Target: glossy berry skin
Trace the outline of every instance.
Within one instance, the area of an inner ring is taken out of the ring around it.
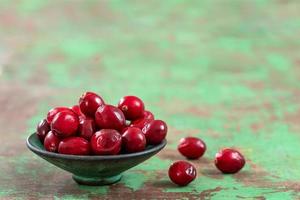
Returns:
[[[216,154],[215,159],[215,166],[222,172],[226,174],[235,173],[239,171],[243,168],[245,164],[245,160],[242,154],[236,150],[227,148],[228,149],[223,149]]]
[[[44,140],[44,148],[48,151],[53,152],[57,152],[60,141],[59,137],[55,136],[52,131],[49,131]]]
[[[126,126],[126,121],[124,115],[121,110],[114,106],[110,105],[102,105],[104,106],[100,106],[96,112],[95,115],[96,124],[102,129],[114,129],[120,131]]]
[[[129,130],[127,129],[131,127],[127,126],[124,126],[120,132],[121,136],[122,135],[124,134],[126,130]]]
[[[94,119],[91,118],[81,117],[79,119],[79,131],[78,136],[79,136],[86,139],[86,140],[90,140],[90,139],[92,136],[96,131],[95,123]]]
[[[161,143],[165,138],[168,130],[167,126],[165,122],[161,120],[153,120],[153,121],[145,125],[145,126],[142,130],[143,133],[145,134],[146,138],[148,144],[153,144],[153,145]]]
[[[68,111],[72,112],[72,110],[70,108],[66,107],[55,107],[48,111],[47,118],[46,118],[48,123],[51,124],[52,121],[55,115],[60,112],[64,111]]]
[[[81,111],[79,105],[75,105],[69,108],[79,116],[84,116],[84,115]]]
[[[95,93],[91,92],[86,92],[80,97],[79,101],[79,105],[81,112],[85,115],[90,117],[94,117],[95,113],[100,106],[104,105],[104,101],[103,100],[100,96]]]
[[[37,126],[36,133],[38,137],[43,144],[44,140],[44,139],[49,131],[50,131],[50,126],[46,119],[42,119],[44,120],[41,120]]]
[[[137,127],[141,129],[143,129],[144,126],[148,123],[149,123],[154,120],[154,115],[149,111],[144,111],[143,116],[144,117],[135,120],[131,122],[130,126],[133,127]]]
[[[116,130],[110,129],[103,129],[97,132],[92,136],[90,141],[92,150],[94,154],[99,155],[115,155],[119,153],[121,149],[122,141],[122,137]]]
[[[89,143],[86,139],[79,137],[70,137],[63,139],[59,144],[58,149],[58,153],[62,154],[79,155],[88,155],[90,152],[90,147]]]
[[[122,140],[123,148],[124,148],[126,152],[130,153],[142,151],[145,149],[146,145],[146,140],[145,136],[142,131],[138,128],[134,127],[129,127],[122,135]]]
[[[118,108],[123,112],[127,120],[134,120],[143,117],[144,109],[144,104],[142,100],[135,96],[125,96],[120,100],[118,104]]]
[[[73,112],[63,111],[56,114],[51,123],[51,129],[54,133],[57,136],[62,138],[70,136],[76,134],[77,131],[79,126],[79,120],[78,115]]]
[[[173,183],[174,183],[180,186],[186,186],[196,178],[197,174],[196,170],[194,166],[188,162],[184,161],[176,161],[178,162],[174,162],[170,167],[168,173],[169,177]]]
[[[178,146],[178,151],[184,156],[189,159],[197,159],[199,158],[204,154],[206,150],[206,146],[204,142],[200,139],[195,137],[187,137],[181,139]]]

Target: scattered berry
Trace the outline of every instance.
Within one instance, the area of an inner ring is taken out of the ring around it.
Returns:
[[[242,154],[236,150],[227,148],[228,149],[223,149],[216,154],[215,159],[215,166],[222,172],[227,174],[230,173],[235,173],[239,171],[243,168],[245,164],[245,160]]]
[[[189,159],[197,159],[201,157],[205,152],[206,150],[206,146],[204,142],[200,139],[195,137],[188,137],[180,139],[180,142],[178,146],[178,150],[181,154]]]
[[[196,178],[197,174],[196,170],[194,166],[188,162],[184,161],[177,161],[170,166],[168,173],[171,180],[171,181],[180,186],[186,186]]]

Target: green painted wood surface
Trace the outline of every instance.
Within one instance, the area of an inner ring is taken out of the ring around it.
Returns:
[[[80,1],[2,0],[0,6],[0,124],[1,128],[0,165],[0,199],[118,199],[125,197],[129,199],[277,199],[300,199],[300,59],[300,2],[296,0],[227,0],[182,1],[178,0],[160,1]],[[25,138],[34,131],[36,124],[52,106],[76,104],[79,95],[87,90],[97,91],[109,102],[116,103],[122,95],[133,94],[141,97],[158,118],[165,119],[170,127],[168,135],[169,145],[159,155],[125,173],[121,182],[112,186],[102,187],[79,186],[72,181],[71,175],[43,161],[26,149]],[[207,143],[208,150],[203,158],[192,162],[197,166],[199,178],[187,187],[176,187],[168,181],[167,170],[170,163],[183,158],[176,151],[177,142],[182,136],[197,135]],[[247,158],[247,165],[241,173],[224,176],[215,169],[213,163],[214,155],[221,147],[232,146],[241,150]]]

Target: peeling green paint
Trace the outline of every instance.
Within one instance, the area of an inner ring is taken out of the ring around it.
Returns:
[[[3,198],[8,196],[14,193],[14,190],[10,189],[2,188],[0,190],[0,197],[4,197]]]
[[[123,177],[121,181],[126,187],[130,188],[134,191],[136,191],[142,188],[145,182],[148,181],[149,174],[145,173],[138,172],[131,170],[129,171],[124,173]]]
[[[154,181],[157,180],[156,176],[158,171],[162,171],[165,172],[168,168],[171,163],[171,161],[161,159],[155,156],[139,165],[135,167],[124,173],[123,177],[121,181],[126,187],[130,188],[134,191],[136,191],[142,188],[146,182],[150,181]]]
[[[267,60],[271,66],[272,65],[275,69],[279,70],[284,71],[288,70],[291,66],[291,64],[289,60],[285,57],[279,54],[280,55],[276,54],[272,54],[267,56]]]
[[[170,160],[165,160],[161,159],[156,156],[155,156],[139,165],[131,169],[136,170],[152,171],[155,172],[157,170],[164,170],[168,167],[171,162]]]
[[[235,181],[233,177],[229,175],[225,175],[222,179],[217,179],[217,180],[209,178],[202,176],[198,177],[196,180],[186,187],[175,187],[163,189],[167,192],[180,192],[187,193],[187,192],[196,194],[200,196],[202,192],[204,192],[211,189],[220,187],[221,190],[211,193],[212,200],[228,198],[229,199],[247,198],[252,199],[256,197],[263,196],[267,199],[277,197],[281,199],[293,199],[293,197],[296,193],[292,191],[286,192],[282,192],[282,190],[266,188],[245,186]]]
[[[0,151],[0,170],[6,175],[0,185],[0,198],[17,198],[20,194],[26,196],[33,187],[43,190],[48,187],[68,187],[81,194],[57,194],[55,199],[84,199],[107,196],[124,186],[137,195],[143,187],[150,187],[163,181],[168,183],[167,170],[174,158],[184,159],[176,151],[177,141],[182,137],[192,134],[201,138],[206,142],[208,148],[203,160],[195,161],[199,167],[199,178],[188,187],[180,188],[169,185],[156,189],[171,194],[185,195],[189,192],[196,196],[205,191],[221,187],[221,191],[213,191],[203,199],[253,199],[263,197],[267,199],[295,199],[300,198],[296,188],[289,185],[299,182],[300,155],[299,146],[299,104],[298,91],[300,87],[299,68],[299,2],[295,1],[290,2],[262,0],[244,1],[236,0],[225,2],[221,0],[211,1],[158,1],[144,2],[118,1],[58,2],[30,0],[24,1],[12,1],[2,0],[0,10],[3,15],[0,22],[1,47],[0,65],[1,91],[1,102],[5,102],[0,119],[17,117],[18,124],[8,123],[3,126],[4,132],[11,136],[17,145],[24,145],[23,152],[17,155],[5,149]],[[77,103],[78,96],[87,89],[100,93],[106,101],[116,104],[121,96],[129,94],[140,96],[146,102],[146,108],[152,111],[158,119],[165,119],[171,130],[168,135],[169,142],[166,153],[172,152],[174,157],[167,159],[164,151],[161,157],[156,156],[124,173],[123,179],[113,187],[93,187],[70,185],[66,182],[40,184],[38,180],[39,176],[59,173],[66,174],[25,150],[24,141],[27,135],[34,131],[37,123],[46,113],[52,105],[63,105],[68,106]],[[212,166],[204,162],[212,163],[215,154],[221,147],[233,146],[240,149],[248,160],[242,180],[235,176],[226,176],[210,177],[205,170]],[[44,97],[43,102],[22,105],[22,97],[40,95]],[[34,117],[23,113],[25,106],[38,106]],[[15,112],[6,97],[21,96],[15,104]],[[20,175],[30,183],[26,189],[24,182],[15,180]],[[193,112],[193,108],[203,110],[209,114]],[[3,145],[11,150],[14,145],[7,142]],[[41,191],[37,196],[43,198],[49,198]],[[50,94],[39,94],[46,89]],[[28,127],[21,130],[19,123]],[[15,117],[9,114],[16,112]],[[278,187],[284,184],[286,188]]]
[[[72,195],[64,195],[60,197],[54,196],[54,199],[57,200],[82,200],[89,199],[88,195],[80,195],[76,196]]]
[[[29,1],[23,1],[25,0],[21,1],[18,5],[19,10],[25,14],[25,13],[29,13],[37,11],[41,9],[46,6],[48,2],[46,1],[33,0]]]
[[[58,86],[59,87],[63,87],[67,85],[71,82],[71,87],[79,87],[82,83],[83,81],[79,79],[75,79],[70,75],[72,67],[70,65],[62,63],[49,63],[47,67],[47,72],[49,73],[50,79],[54,85]]]
[[[78,185],[79,189],[83,191],[87,192],[91,195],[104,195],[108,192],[109,186],[104,186],[98,187],[96,186],[94,187],[82,185]]]

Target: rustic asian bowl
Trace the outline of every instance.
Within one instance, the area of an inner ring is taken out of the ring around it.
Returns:
[[[46,151],[38,138],[35,133],[27,137],[27,147],[33,152],[47,161],[60,168],[69,172],[73,174],[73,178],[78,184],[91,185],[105,185],[112,184],[120,180],[122,176],[121,173],[141,163],[156,154],[165,147],[167,141],[165,140],[161,143],[157,145],[153,146],[148,146],[144,151],[135,153],[115,155],[101,156],[86,156],[70,155],[54,153]]]

